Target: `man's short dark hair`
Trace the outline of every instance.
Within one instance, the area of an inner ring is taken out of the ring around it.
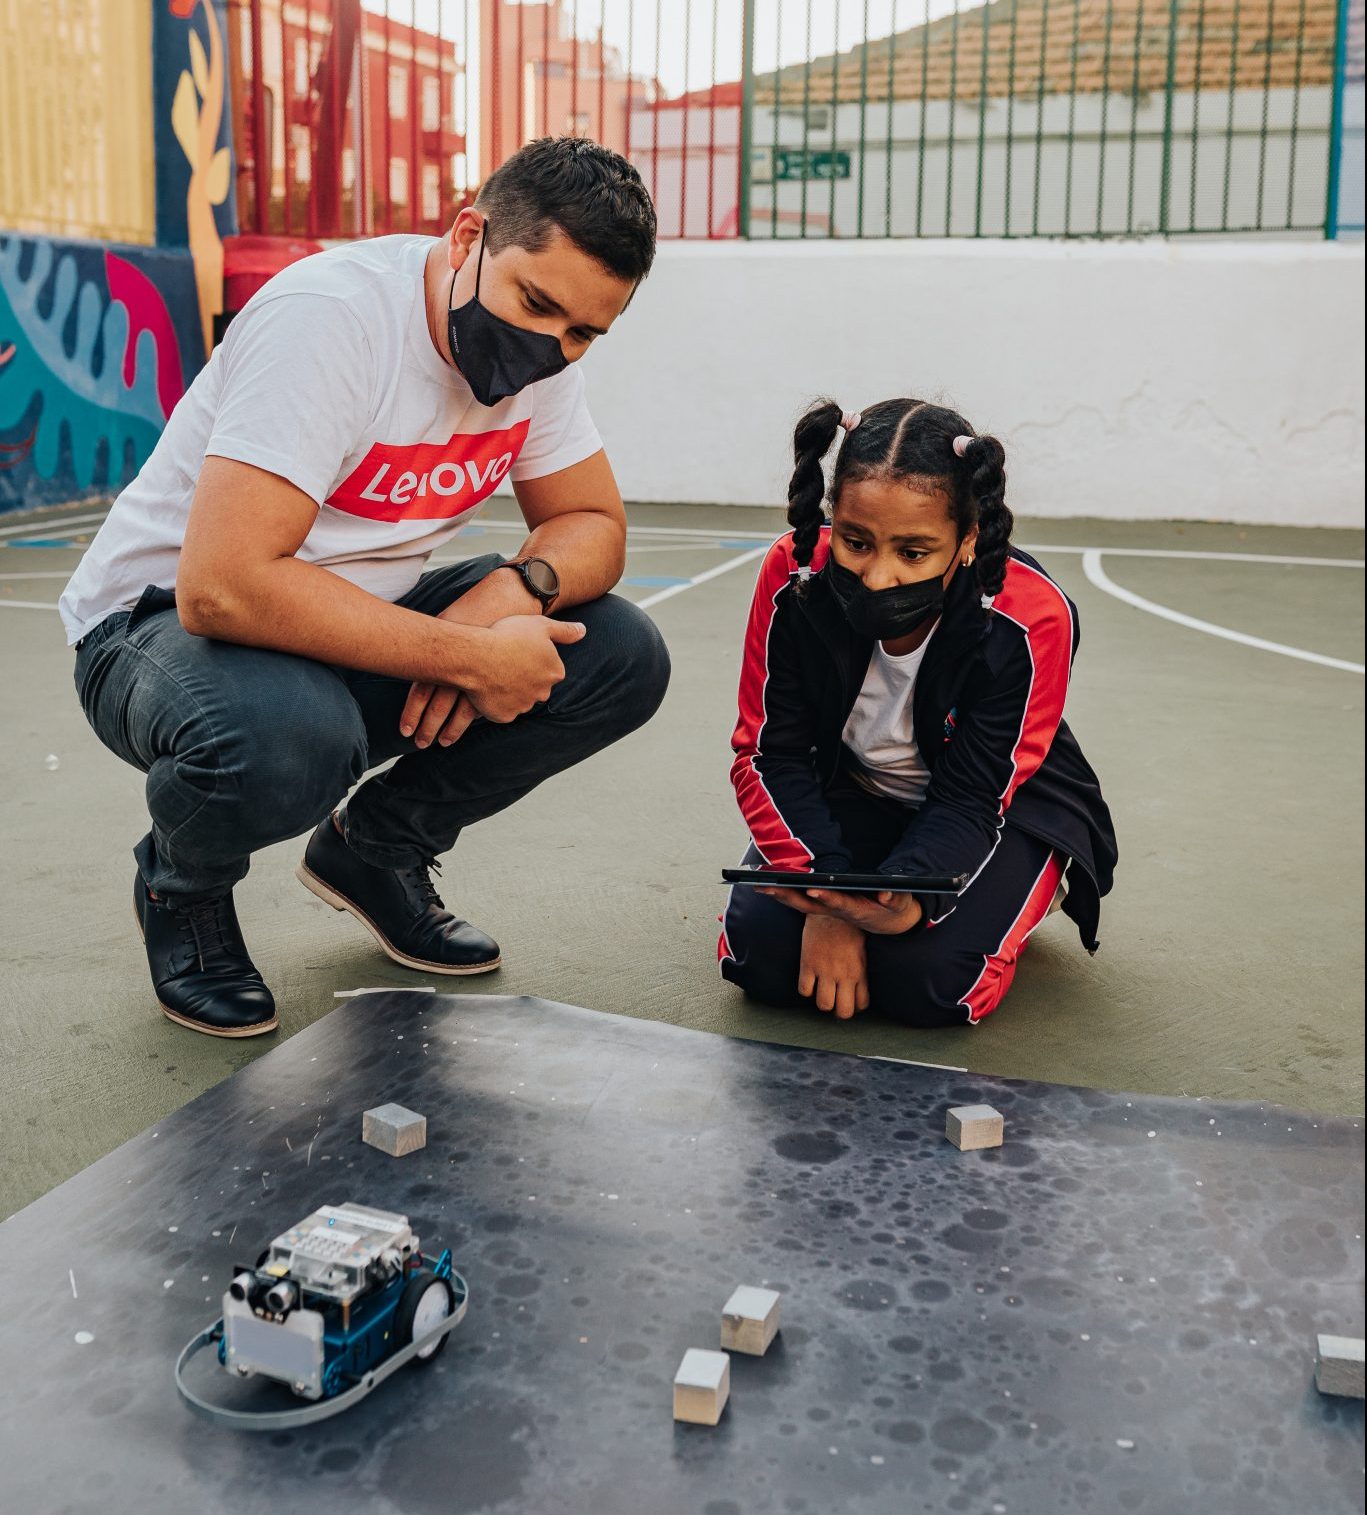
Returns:
[[[512,244],[534,252],[544,249],[554,227],[559,227],[576,246],[621,278],[637,283],[650,271],[655,249],[656,217],[651,198],[637,170],[622,155],[591,140],[571,137],[546,138],[528,143],[493,172],[479,192],[474,205],[489,218],[488,247],[493,254]]]

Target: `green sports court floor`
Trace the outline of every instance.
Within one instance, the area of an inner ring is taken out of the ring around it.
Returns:
[[[634,507],[625,594],[650,606],[674,653],[674,681],[662,711],[648,728],[463,836],[441,879],[448,903],[499,938],[507,966],[487,978],[435,982],[441,992],[521,993],[728,1034],[961,1066],[996,1074],[1151,1092],[1273,1101],[1348,1115],[1363,1111],[1363,536],[1357,532],[1073,520],[1021,523],[1017,540],[1037,551],[1079,606],[1083,636],[1067,714],[1102,779],[1120,832],[1121,862],[1094,959],[1058,915],[1037,932],[1004,1007],[977,1029],[917,1033],[862,1016],[852,1023],[749,1006],[715,971],[719,867],[739,856],[745,835],[726,782],[738,649],[759,547],[782,528],[775,510]],[[144,828],[141,776],[102,750],[78,710],[55,600],[103,511],[76,505],[30,517],[0,517],[0,846],[0,1217],[18,1208],[334,1007],[336,990],[433,982],[389,964],[350,919],[327,910],[293,879],[297,842],[261,853],[236,896],[248,942],[280,1005],[279,1035],[235,1045],[176,1028],[157,1011],[128,905],[132,846]],[[507,501],[437,559],[512,548],[520,538]]]

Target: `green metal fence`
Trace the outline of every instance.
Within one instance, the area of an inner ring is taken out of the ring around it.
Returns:
[[[1336,62],[1341,75],[1341,26],[1337,0],[998,0],[976,6],[897,0],[757,0],[746,8],[756,65],[743,93],[754,104],[739,188],[751,237],[1097,236],[1154,233],[1324,234],[1334,156]]]
[[[1335,87],[1332,116],[1331,151],[1325,233],[1329,237],[1364,233],[1365,190],[1364,181],[1364,78],[1367,72],[1364,56],[1364,0],[1348,0],[1340,9],[1336,42]]]
[[[232,0],[236,94],[242,204],[265,231],[312,228],[330,236],[438,225],[452,200],[469,194],[523,140],[552,132],[590,135],[631,156],[653,191],[664,237],[820,238],[1105,236],[1151,234],[1330,235],[1362,224],[1362,0],[715,0],[316,0]]]

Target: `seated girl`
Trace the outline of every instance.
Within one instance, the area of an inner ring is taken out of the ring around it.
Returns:
[[[1101,898],[1111,887],[1116,842],[1098,781],[1062,716],[1079,629],[1074,605],[1031,557],[1011,546],[1002,445],[950,410],[911,399],[892,399],[851,415],[829,400],[812,407],[797,424],[788,518],[793,529],[770,548],[760,572],[745,639],[731,777],[753,841],[744,861],[787,870],[969,876],[958,895],[864,894],[738,886],[731,891],[719,946],[722,976],[758,999],[777,1006],[811,1005],[845,1019],[868,1007],[918,1027],[977,1023],[1001,1003],[1030,934],[1059,903],[1095,952]],[[844,428],[827,496],[822,459]]]

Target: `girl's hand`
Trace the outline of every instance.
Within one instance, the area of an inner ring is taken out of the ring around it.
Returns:
[[[834,1011],[837,1019],[849,1019],[869,1005],[864,932],[831,916],[811,914],[804,925],[798,986],[800,995],[813,998],[818,1009],[824,1012]]]
[[[895,936],[911,929],[922,919],[922,907],[913,895],[883,891],[875,896],[816,889],[763,888],[761,892],[810,917],[822,916],[839,920],[866,933]]]

